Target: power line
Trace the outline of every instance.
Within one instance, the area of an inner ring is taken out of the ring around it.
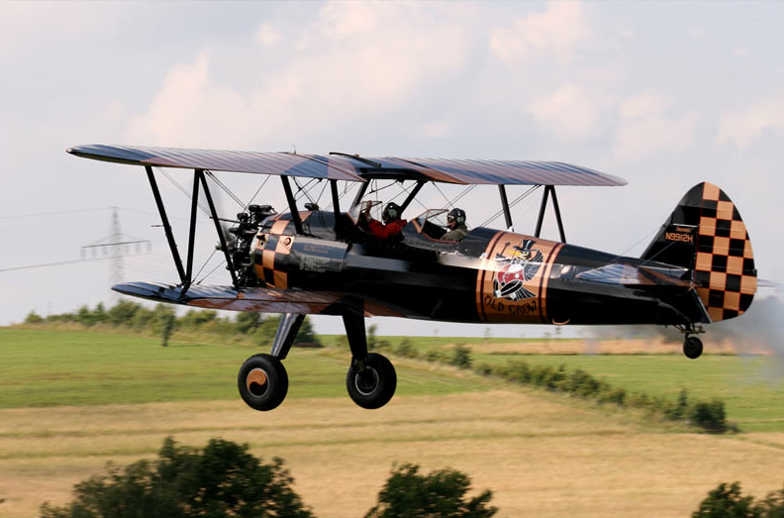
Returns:
[[[88,262],[83,259],[75,259],[77,260],[72,260],[49,263],[36,264],[32,265],[28,265],[6,268],[0,268],[0,273],[29,269],[57,266],[84,262]],[[98,258],[94,260],[102,260],[109,259],[109,257],[104,258]]]
[[[19,219],[32,217],[49,216],[90,212],[107,211],[116,209],[154,216],[155,214],[136,209],[124,207],[105,207],[101,208],[82,209],[48,212],[34,213],[0,216],[0,219]]]

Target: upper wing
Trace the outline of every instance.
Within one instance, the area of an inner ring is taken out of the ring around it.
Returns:
[[[626,181],[618,177],[593,170],[560,162],[508,160],[486,160],[372,157],[334,153],[327,155],[307,155],[282,152],[250,152],[129,146],[85,145],[67,149],[69,153],[86,158],[127,164],[294,176],[356,181],[380,178],[429,181],[460,184],[496,184],[609,186],[626,185]]]
[[[621,178],[587,168],[559,162],[545,161],[455,159],[409,158],[388,158],[366,158],[380,165],[378,171],[389,170],[406,170],[420,174],[427,180],[461,184],[548,185],[617,186],[628,184]],[[366,175],[373,175],[375,171],[371,170]]]
[[[67,149],[68,153],[85,158],[126,164],[236,172],[254,173],[356,181],[364,181],[342,157],[319,157],[315,155],[304,155],[282,152],[251,152],[128,146],[96,145],[84,145]]]

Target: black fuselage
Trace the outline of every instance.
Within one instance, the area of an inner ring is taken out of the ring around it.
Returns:
[[[514,233],[482,228],[475,228],[459,243],[444,242],[432,238],[413,221],[408,223],[400,236],[383,241],[357,229],[344,214],[336,226],[334,212],[302,213],[304,236],[296,233],[287,214],[270,217],[261,228],[253,255],[254,272],[262,284],[281,289],[346,293],[357,300],[380,305],[403,317],[458,322],[578,324],[684,324],[699,318],[691,313],[692,303],[686,269],[632,258],[620,257],[584,248]]]

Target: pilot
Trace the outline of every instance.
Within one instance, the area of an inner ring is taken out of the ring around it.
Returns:
[[[406,220],[401,219],[402,210],[400,206],[393,202],[389,202],[385,207],[382,213],[382,223],[371,218],[368,207],[364,213],[367,219],[369,228],[376,237],[382,239],[387,239],[400,233],[403,227],[407,224]]]
[[[448,230],[441,238],[441,240],[452,241],[460,241],[469,233],[466,224],[466,214],[461,208],[454,208],[447,214],[447,226]]]

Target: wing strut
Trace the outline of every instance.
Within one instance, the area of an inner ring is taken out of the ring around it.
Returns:
[[[220,245],[227,263],[227,268],[231,276],[233,286],[239,291],[239,284],[232,258],[229,252],[226,240],[214,202],[206,180],[206,177],[203,170],[199,169],[195,171],[196,176],[200,178],[209,207],[212,219],[219,237]]]
[[[560,210],[555,191],[555,187],[552,185],[546,185],[541,205],[535,232],[535,237],[540,237],[545,212],[547,207],[548,198],[552,193],[553,206],[559,231],[561,242],[566,242],[565,234],[562,221]]]
[[[334,212],[336,221],[337,221],[340,215],[340,211],[339,194],[338,189],[337,180],[329,180],[330,184],[333,207]]]
[[[183,288],[180,297],[184,297],[193,281],[193,267],[199,188],[203,188],[220,242],[235,289],[239,289],[238,281],[226,241],[215,206],[214,201],[208,186],[203,169],[194,169],[194,174],[189,227],[189,236],[187,262],[183,265],[161,195],[151,166],[145,166],[153,194],[162,222],[173,259]]]
[[[498,186],[505,218],[506,225],[506,229],[509,230],[513,228],[513,223],[507,196],[504,184],[499,184]]]
[[[186,279],[185,272],[182,261],[177,248],[176,242],[173,235],[171,227],[154,174],[151,166],[145,166],[145,168],[153,194],[162,222],[170,249],[181,283],[185,285]]]
[[[194,250],[195,246],[196,221],[197,213],[200,181],[199,174],[200,170],[194,170],[193,188],[191,195],[191,207],[189,231],[188,254],[186,268],[186,278],[183,284],[183,295],[187,290],[192,282]]]
[[[410,204],[414,198],[424,186],[426,182],[422,180],[419,180],[416,185],[411,191],[403,203],[401,207],[401,212],[405,210]]]
[[[281,174],[281,179],[291,214],[292,220],[294,223],[296,232],[299,234],[303,234],[302,220],[301,220],[294,196],[287,176]]]

